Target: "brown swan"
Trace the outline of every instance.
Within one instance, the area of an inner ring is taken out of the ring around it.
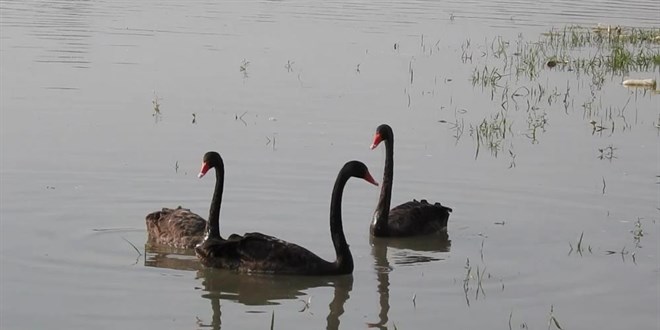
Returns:
[[[176,209],[164,208],[162,210],[151,213],[146,216],[146,222],[149,242],[180,248],[193,248],[203,241],[206,233],[207,221],[200,216],[180,206]],[[204,155],[201,172],[206,173],[210,168],[214,168],[216,172],[216,180],[212,203],[217,207],[211,209],[210,216],[218,218],[223,191],[224,179],[224,162],[220,155],[216,152],[209,152]],[[213,229],[216,236],[220,237],[217,223]],[[232,239],[239,235],[231,235]],[[200,178],[204,175],[200,173]]]
[[[288,274],[297,275],[335,275],[352,273],[354,267],[353,259],[344,235],[341,216],[341,204],[344,187],[351,176],[361,178],[373,184],[378,185],[369,172],[366,165],[358,161],[350,161],[345,164],[337,176],[332,193],[330,211],[330,231],[336,254],[336,261],[332,262],[326,261],[303,247],[260,233],[248,233],[241,237],[236,237],[225,240],[219,237],[218,225],[219,203],[214,199],[210,208],[209,225],[209,231],[206,239],[195,248],[196,254],[204,265],[210,267],[228,269],[246,273]],[[202,167],[201,177],[205,173]]]
[[[370,229],[372,235],[378,237],[398,237],[424,235],[430,234],[446,229],[449,216],[452,209],[444,206],[439,203],[431,204],[423,199],[419,201],[415,200],[407,202],[390,209],[393,175],[393,151],[394,135],[392,129],[388,124],[381,124],[377,129],[370,149],[375,149],[381,142],[385,142],[386,155],[383,179],[380,196]]]
[[[160,211],[156,211],[151,213],[146,216],[146,224],[148,236],[148,243],[153,243],[170,246],[176,248],[191,249],[204,240],[206,222],[203,218],[187,209],[180,206],[174,209],[168,208],[164,208]]]

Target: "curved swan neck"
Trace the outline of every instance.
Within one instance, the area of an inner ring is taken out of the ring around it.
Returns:
[[[391,130],[384,140],[386,155],[384,171],[380,195],[376,210],[374,216],[374,221],[372,227],[373,234],[377,236],[386,236],[389,232],[388,221],[388,217],[390,209],[392,189],[393,173],[393,148],[394,138]]]
[[[341,213],[341,207],[344,188],[350,176],[342,170],[338,175],[333,189],[330,208],[330,227],[331,235],[336,254],[336,259],[335,264],[338,273],[348,273],[352,272],[354,266],[352,256],[344,234]]]
[[[207,236],[215,238],[220,238],[219,221],[219,217],[222,199],[224,182],[224,167],[222,163],[216,167],[215,165],[216,179],[215,186],[210,208],[209,212],[209,216],[207,226]]]

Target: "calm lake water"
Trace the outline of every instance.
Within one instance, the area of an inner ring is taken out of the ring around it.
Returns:
[[[556,321],[563,329],[654,329],[660,325],[659,152],[660,96],[651,91],[621,87],[624,77],[660,79],[659,67],[595,75],[559,65],[530,77],[513,75],[519,44],[532,45],[548,31],[571,25],[660,27],[660,3],[656,1],[347,1],[1,1],[0,6],[0,166],[0,329],[268,329],[273,321],[275,329],[432,329],[544,329]],[[300,244],[328,259],[334,258],[328,225],[329,197],[337,171],[349,159],[363,160],[377,179],[382,175],[384,149],[368,150],[377,125],[389,122],[396,135],[393,205],[415,198],[426,198],[454,208],[446,236],[401,241],[369,240],[368,228],[379,190],[356,180],[349,182],[344,197],[344,228],[357,265],[352,276],[312,278],[248,276],[201,268],[187,252],[146,248],[145,214],[163,207],[186,206],[206,217],[214,180],[196,178],[203,153],[217,149],[225,159],[227,177],[221,217],[223,233],[259,231]],[[512,60],[496,86],[473,83],[474,73],[502,69],[502,58]],[[489,140],[479,126],[500,121],[507,117],[505,136]],[[592,58],[599,49],[585,45],[574,51]],[[656,42],[644,48],[657,54],[660,47]],[[501,44],[505,54],[494,52]]]

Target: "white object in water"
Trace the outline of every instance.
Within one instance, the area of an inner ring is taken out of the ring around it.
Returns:
[[[654,79],[628,79],[624,81],[621,83],[625,86],[632,87],[650,87],[655,88],[656,86],[656,80]]]

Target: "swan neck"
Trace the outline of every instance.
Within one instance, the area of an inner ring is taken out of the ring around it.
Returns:
[[[224,166],[216,166],[215,169],[216,175],[216,179],[214,191],[209,212],[209,216],[208,220],[207,227],[208,236],[214,238],[220,238],[219,221],[219,217],[222,199],[224,182]]]
[[[374,220],[372,227],[373,234],[377,236],[385,236],[389,233],[388,221],[388,217],[390,209],[392,192],[393,172],[393,136],[391,135],[388,139],[384,140],[386,153],[385,163],[380,195],[374,216]]]
[[[336,258],[335,266],[338,273],[351,273],[354,267],[352,255],[343,230],[341,211],[341,207],[344,188],[350,176],[342,171],[341,171],[336,179],[331,198],[330,213],[330,227],[331,235],[336,254]]]

